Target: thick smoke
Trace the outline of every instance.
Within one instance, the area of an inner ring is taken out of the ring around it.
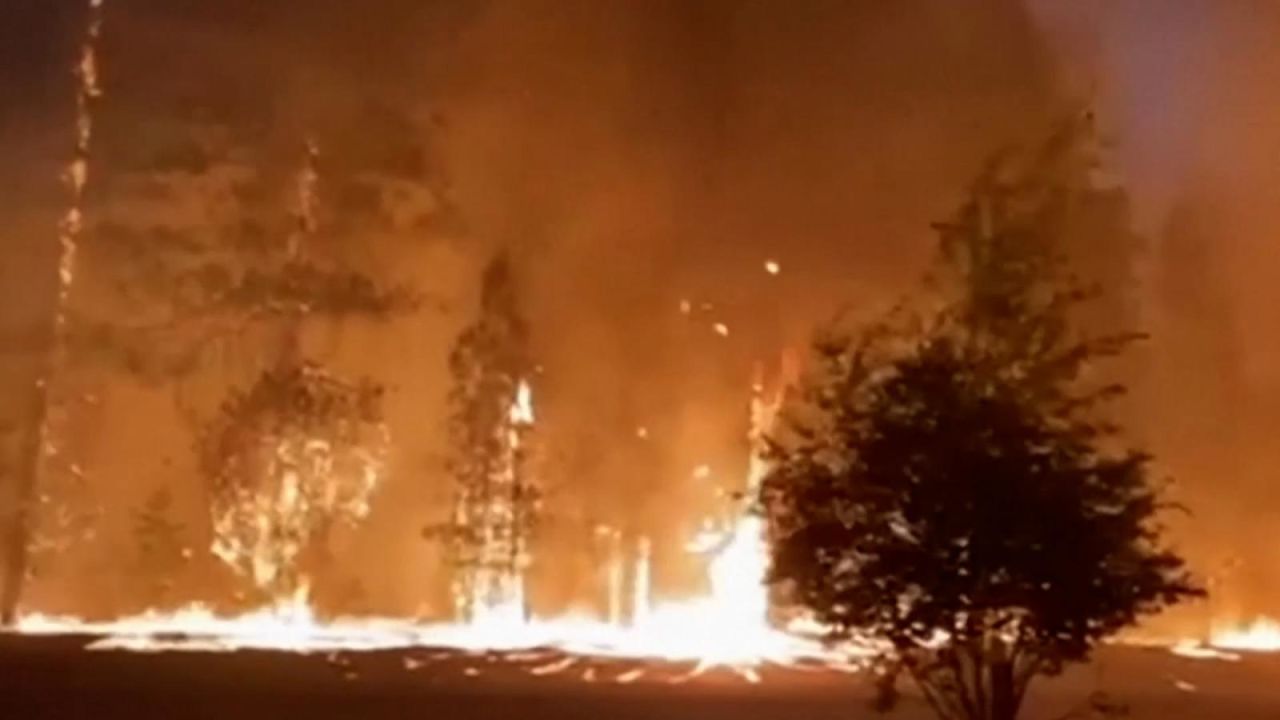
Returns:
[[[1031,4],[1061,50],[1077,88],[1093,92],[1115,136],[1117,158],[1135,198],[1141,230],[1149,240],[1143,296],[1152,343],[1153,374],[1142,389],[1149,397],[1147,426],[1166,465],[1178,478],[1181,496],[1193,512],[1185,522],[1188,549],[1196,555],[1217,594],[1206,609],[1229,620],[1280,609],[1280,578],[1268,534],[1280,510],[1274,491],[1274,469],[1280,459],[1269,437],[1280,415],[1280,345],[1271,310],[1280,298],[1274,247],[1280,232],[1280,49],[1273,40],[1280,25],[1280,6],[1267,1],[1217,2],[1213,0],[1056,3],[1038,0]]]
[[[90,214],[156,240],[209,231],[211,207],[191,183],[219,162],[252,169],[254,180],[235,195],[265,237],[285,236],[288,181],[309,135],[321,146],[322,251],[359,268],[420,287],[427,299],[420,314],[385,325],[357,322],[313,328],[308,349],[342,373],[375,375],[387,383],[394,467],[366,525],[335,542],[333,572],[316,590],[332,606],[358,610],[443,612],[441,558],[419,532],[443,512],[449,486],[441,462],[448,345],[474,311],[479,269],[499,247],[512,250],[542,372],[534,381],[548,509],[534,601],[545,608],[592,603],[599,595],[591,533],[602,524],[654,539],[658,591],[693,590],[683,543],[744,479],[747,396],[753,366],[805,341],[812,325],[839,310],[872,314],[912,287],[932,250],[929,222],[945,215],[990,151],[1040,134],[1068,101],[1093,98],[1109,130],[1148,245],[1141,272],[1144,325],[1154,333],[1152,386],[1139,388],[1156,421],[1142,422],[1212,542],[1195,547],[1207,568],[1238,559],[1231,599],[1242,613],[1274,608],[1261,538],[1243,529],[1268,527],[1268,424],[1280,418],[1279,344],[1265,314],[1278,293],[1268,240],[1279,227],[1280,53],[1271,41],[1280,18],[1269,3],[1060,2],[1033,0],[778,3],[734,0],[434,2],[299,2],[137,0],[114,7],[105,30],[103,115]],[[208,529],[175,389],[96,367],[79,379],[96,400],[77,426],[93,497],[108,507],[97,539],[53,566],[37,597],[48,606],[113,611],[139,603],[130,564],[132,513],[157,486],[171,486],[197,546]],[[31,10],[59,41],[24,54],[18,73],[43,76],[1,113],[5,187],[18,189],[22,178],[51,178],[32,201],[0,200],[7,218],[5,292],[36,299],[48,294],[24,279],[50,275],[59,142],[68,135],[66,105],[55,92],[74,43],[76,12]],[[250,337],[226,349],[227,362],[181,391],[186,408],[207,414],[229,384],[243,384],[266,351]],[[118,297],[103,264],[80,300],[91,305]],[[188,594],[226,590],[213,564],[192,570]],[[40,318],[34,301],[6,327],[6,337]],[[4,366],[15,387],[27,381],[16,364]]]

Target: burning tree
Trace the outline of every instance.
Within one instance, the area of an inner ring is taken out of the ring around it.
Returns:
[[[387,319],[418,308],[418,295],[401,286],[384,286],[368,273],[325,258],[311,240],[320,230],[319,151],[309,142],[296,179],[296,204],[287,233],[273,230],[270,215],[280,213],[265,199],[254,205],[246,198],[269,197],[263,179],[228,132],[217,127],[192,130],[188,139],[190,167],[155,169],[176,198],[208,212],[193,225],[169,225],[164,207],[137,206],[125,192],[123,219],[107,215],[94,237],[91,280],[131,289],[132,295],[108,294],[107,309],[77,317],[76,357],[104,368],[120,368],[136,378],[171,385],[180,411],[197,432],[196,461],[206,485],[213,537],[211,550],[264,594],[279,602],[303,588],[298,564],[308,548],[320,548],[330,526],[364,517],[374,482],[382,475],[387,443],[379,409],[381,387],[366,378],[349,381],[333,376],[306,355],[305,332],[312,320]],[[234,354],[252,361],[254,377],[247,386],[235,387],[214,407],[192,403],[182,393],[184,379],[193,377],[220,392],[226,385],[208,379],[229,369],[224,360]],[[266,352],[254,357],[241,351],[249,338],[266,339]],[[149,174],[123,182],[126,187],[157,181]],[[141,318],[126,326],[118,317]],[[125,223],[143,222],[141,230]]]
[[[306,320],[316,312],[330,317],[360,314],[383,318],[409,301],[403,290],[384,291],[366,276],[328,268],[308,260],[304,243],[318,228],[318,150],[309,142],[304,163],[297,176],[296,224],[274,266],[262,271],[251,269],[225,291],[223,301],[274,320],[281,336],[274,364],[263,371],[247,390],[233,389],[213,424],[200,436],[198,454],[201,471],[209,486],[214,537],[211,551],[276,602],[299,596],[307,590],[300,565],[305,550],[322,548],[329,529],[338,523],[354,523],[367,515],[372,494],[383,475],[390,439],[381,415],[382,387],[367,379],[347,383],[303,358],[302,333]]]
[[[429,534],[443,537],[454,572],[454,595],[458,611],[465,620],[478,621],[495,618],[518,619],[524,611],[523,574],[529,563],[529,541],[540,497],[528,467],[529,434],[534,421],[529,379],[534,370],[528,351],[528,327],[520,313],[508,255],[500,254],[489,263],[482,278],[479,318],[462,333],[448,359],[454,383],[449,399],[451,410],[449,433],[452,453],[447,465],[456,485],[451,520],[442,527],[430,529]]]
[[[839,638],[862,632],[885,642],[883,699],[893,698],[893,679],[905,671],[941,718],[961,720],[1009,720],[1016,717],[1028,683],[1037,675],[1057,673],[1065,663],[1086,660],[1093,644],[1171,603],[1200,594],[1179,557],[1163,545],[1158,517],[1164,506],[1144,452],[1125,448],[1104,407],[1124,390],[1122,386],[1086,382],[1094,362],[1120,354],[1136,336],[1085,337],[1076,329],[1071,312],[1090,296],[1068,274],[1058,245],[1092,161],[1084,151],[1080,126],[1070,125],[1036,155],[996,162],[982,175],[953,219],[937,226],[942,244],[944,301],[935,313],[901,313],[861,334],[826,333],[813,347],[813,370],[784,408],[771,441],[774,464],[764,484],[776,532],[771,575]]]
[[[58,228],[58,252],[56,294],[44,356],[22,449],[22,466],[17,475],[16,507],[6,529],[4,544],[4,583],[0,603],[0,624],[9,625],[15,620],[23,587],[31,572],[35,517],[49,495],[38,487],[41,477],[58,459],[60,475],[78,479],[78,468],[63,456],[54,427],[66,413],[67,398],[54,391],[53,385],[66,360],[68,328],[68,304],[77,269],[77,256],[84,223],[84,209],[94,124],[94,109],[102,93],[98,71],[98,48],[103,22],[103,0],[87,0],[87,24],[74,69],[75,85],[75,136],[74,152],[63,173],[63,180],[68,190],[68,202]]]
[[[212,552],[270,597],[280,601],[306,589],[299,568],[304,552],[321,544],[328,531],[337,523],[354,523],[368,515],[370,498],[384,471],[389,442],[380,412],[382,388],[368,381],[352,384],[332,377],[315,364],[287,365],[265,372],[249,389],[232,391],[217,419],[199,439],[200,470],[210,484],[214,538]]]

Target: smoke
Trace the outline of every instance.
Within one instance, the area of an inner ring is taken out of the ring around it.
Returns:
[[[841,308],[869,316],[912,287],[933,247],[929,222],[946,214],[990,151],[1041,132],[1059,104],[1053,50],[1018,0],[963,5],[947,0],[778,3],[761,0],[555,1],[500,2],[380,0],[353,12],[350,3],[136,0],[112,15],[103,48],[104,107],[89,215],[147,228],[149,242],[207,234],[217,212],[191,182],[222,160],[252,169],[252,182],[235,191],[267,238],[287,229],[287,180],[309,135],[322,147],[319,193],[323,251],[356,267],[417,286],[431,299],[421,314],[383,326],[354,322],[310,333],[311,352],[345,375],[373,375],[387,383],[393,467],[365,525],[337,541],[334,576],[316,588],[334,604],[391,612],[442,611],[441,567],[419,530],[444,508],[449,485],[441,464],[447,348],[474,311],[480,266],[500,247],[512,250],[542,372],[534,381],[547,503],[537,603],[550,608],[591,601],[598,589],[589,548],[597,524],[653,539],[656,592],[692,590],[684,545],[704,516],[724,509],[746,478],[748,393],[754,366],[806,341],[811,327]],[[157,485],[171,485],[193,533],[207,532],[201,491],[190,469],[190,436],[173,405],[174,388],[151,386],[119,373],[85,371],[98,403],[84,421],[82,450],[90,480],[112,505],[96,545],[63,558],[40,598],[52,605],[108,611],[137,602],[126,559],[133,551],[130,514]],[[208,413],[228,384],[244,384],[261,352],[250,337],[226,349],[213,381],[185,391]],[[59,113],[31,100],[26,128],[62,127]],[[79,301],[95,305],[115,292],[107,282],[91,282]],[[23,175],[55,174],[55,163],[31,159]],[[40,247],[40,221],[19,240]],[[199,578],[187,590],[220,585]]]
[[[747,394],[753,361],[774,362],[783,346],[803,343],[812,324],[846,302],[867,313],[887,302],[917,276],[930,247],[928,222],[942,212],[986,153],[1032,126],[1049,104],[1048,72],[1034,35],[1015,5],[994,3],[983,13],[956,12],[950,3],[812,3],[784,8],[774,3],[708,2],[617,3],[495,3],[468,25],[459,42],[459,63],[446,92],[449,162],[459,203],[478,241],[520,249],[543,377],[552,488],[550,528],[565,550],[582,544],[582,525],[601,523],[655,538],[655,582],[680,587],[685,538],[745,479]],[[771,258],[783,268],[776,278],[763,268]]]
[[[1270,436],[1280,415],[1280,338],[1270,310],[1280,298],[1274,255],[1275,238],[1280,234],[1280,50],[1274,42],[1280,7],[1264,0],[1226,3],[1207,0],[1169,3],[1146,0],[1069,3],[1035,0],[1031,5],[1056,42],[1077,88],[1094,94],[1115,137],[1117,160],[1135,197],[1141,229],[1150,240],[1144,291],[1152,340],[1153,373],[1145,390],[1151,397],[1149,422],[1159,454],[1179,480],[1180,494],[1194,513],[1185,526],[1188,547],[1200,560],[1216,594],[1208,611],[1226,615],[1275,614],[1280,606],[1280,581],[1267,532],[1280,513],[1273,487],[1278,455]]]

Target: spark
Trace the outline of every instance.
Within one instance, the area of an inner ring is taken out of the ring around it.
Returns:
[[[774,276],[780,275],[781,265],[776,261],[772,259],[769,259],[764,262],[764,268],[767,273]]]
[[[730,332],[728,326],[722,322],[718,322],[713,325],[713,329],[716,334],[722,337],[728,337]]]

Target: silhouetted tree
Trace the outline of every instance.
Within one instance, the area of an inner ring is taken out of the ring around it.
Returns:
[[[449,357],[449,368],[455,382],[449,396],[450,473],[456,485],[452,519],[442,527],[430,529],[428,535],[444,537],[447,556],[454,568],[454,593],[460,614],[472,620],[487,610],[522,602],[522,575],[529,562],[528,547],[540,495],[528,471],[528,433],[533,422],[529,383],[534,370],[528,348],[528,328],[520,310],[508,256],[502,252],[489,263],[482,277],[479,318],[463,331]]]
[[[770,442],[774,465],[763,487],[775,531],[771,577],[839,638],[862,634],[884,643],[882,701],[893,694],[893,678],[905,671],[941,718],[962,720],[1010,720],[1016,716],[1028,684],[1036,675],[1057,673],[1066,662],[1085,660],[1093,644],[1169,604],[1200,594],[1179,557],[1163,545],[1158,517],[1165,506],[1151,477],[1147,453],[1126,449],[1104,409],[1124,388],[1087,381],[1095,362],[1121,352],[1136,336],[1086,337],[1072,323],[1072,310],[1091,296],[1067,272],[1059,243],[1092,161],[1082,149],[1083,128],[1073,122],[1036,154],[1005,158],[989,166],[951,222],[940,224],[942,302],[930,312],[902,312],[859,334],[826,333],[815,343],[810,374],[785,405]]]

